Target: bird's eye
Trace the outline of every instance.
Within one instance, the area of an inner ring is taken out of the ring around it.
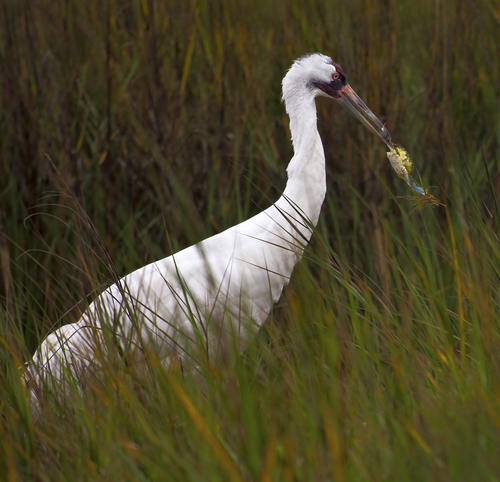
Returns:
[[[340,74],[337,72],[336,72],[332,75],[332,79],[334,80],[338,80],[340,78]]]

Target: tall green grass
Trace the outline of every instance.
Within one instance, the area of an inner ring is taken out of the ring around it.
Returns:
[[[0,295],[0,478],[7,480],[499,480],[500,415],[500,250],[498,230],[500,180],[499,12],[493,1],[446,1],[254,2],[76,1],[3,1],[0,8]],[[287,119],[280,101],[280,80],[293,59],[312,50],[329,54],[343,66],[353,87],[386,122],[396,141],[409,149],[423,181],[446,206],[422,208],[391,171],[381,144],[336,105],[319,100],[319,123],[327,158],[329,191],[313,242],[265,327],[243,355],[230,358],[224,366],[203,366],[201,377],[164,369],[152,354],[145,366],[114,365],[99,381],[89,381],[84,394],[63,401],[46,394],[38,421],[32,418],[18,372],[45,334],[60,324],[75,321],[93,295],[117,277],[230,226],[268,206],[284,187],[286,162],[291,156]]]

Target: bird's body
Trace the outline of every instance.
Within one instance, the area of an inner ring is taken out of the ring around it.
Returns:
[[[28,378],[36,382],[48,375],[57,381],[62,379],[67,368],[74,376],[95,362],[97,345],[109,334],[123,347],[150,344],[158,348],[159,355],[167,362],[172,355],[183,360],[195,345],[202,348],[208,357],[218,355],[228,337],[234,337],[243,350],[251,336],[267,318],[273,305],[279,298],[306,246],[317,222],[326,191],[325,160],[322,143],[317,129],[315,97],[324,95],[339,99],[347,84],[339,66],[328,57],[320,54],[313,54],[297,60],[283,79],[283,100],[289,115],[294,154],[287,168],[288,180],[284,191],[277,201],[265,210],[245,221],[168,257],[140,268],[126,276],[99,295],[76,323],[65,325],[48,336],[37,350],[28,366]]]

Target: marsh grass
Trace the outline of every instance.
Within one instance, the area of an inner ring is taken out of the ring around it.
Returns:
[[[500,432],[499,171],[498,10],[493,2],[436,1],[260,2],[55,1],[20,2],[4,0],[1,6],[0,49],[0,281],[2,301],[0,331],[0,472],[3,480],[498,480]],[[281,77],[293,59],[311,50],[331,54],[346,70],[352,86],[386,122],[396,141],[407,147],[425,184],[446,206],[421,207],[390,169],[381,145],[336,106],[319,101],[319,123],[328,163],[328,193],[317,231],[283,296],[263,330],[242,356],[235,355],[219,366],[201,365],[201,377],[163,368],[153,352],[141,367],[118,362],[64,400],[46,394],[39,419],[33,421],[19,375],[20,367],[50,330],[76,318],[89,300],[116,277],[221,230],[270,205],[284,186],[284,168],[291,155],[287,120],[279,101]]]

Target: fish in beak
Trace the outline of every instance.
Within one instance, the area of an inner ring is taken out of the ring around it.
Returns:
[[[384,142],[388,149],[387,157],[396,173],[400,177],[416,192],[422,196],[430,196],[426,191],[415,182],[411,176],[412,167],[412,163],[406,150],[400,146],[395,145],[391,140],[391,136],[387,128],[356,93],[347,82],[346,78],[340,66],[332,61],[331,62],[335,69],[330,82],[317,82],[313,84],[326,95],[332,98],[343,106],[357,119]]]

